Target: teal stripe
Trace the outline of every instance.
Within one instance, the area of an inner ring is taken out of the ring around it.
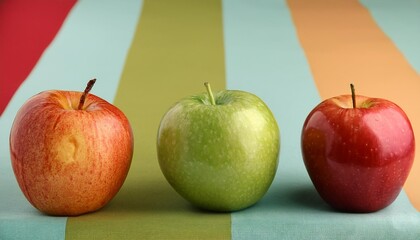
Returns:
[[[359,0],[369,10],[376,22],[384,32],[388,35],[403,54],[408,61],[416,71],[420,74],[420,49],[419,45],[420,41],[420,1],[416,0],[406,0],[402,1],[388,0]]]
[[[80,1],[73,8],[57,36],[45,52],[30,75],[16,93],[0,119],[0,197],[0,239],[64,239],[67,217],[50,217],[42,215],[35,210],[26,200],[18,187],[12,171],[8,146],[8,136],[14,116],[22,104],[31,96],[41,91],[51,89],[62,89],[83,91],[88,80],[94,77],[98,79],[92,93],[112,102],[115,96],[127,52],[130,46],[141,9],[141,1],[127,1],[123,4],[117,1],[103,1],[99,4],[94,1]]]
[[[223,7],[227,85],[227,89],[240,89],[257,94],[270,106],[278,121],[281,132],[281,153],[279,166],[275,180],[265,198],[254,207],[232,214],[232,239],[417,239],[420,234],[418,215],[403,192],[394,204],[382,211],[371,214],[345,214],[332,211],[318,196],[306,172],[300,152],[300,136],[303,123],[308,113],[321,100],[319,96],[303,51],[300,47],[287,5],[284,1],[232,0],[224,0]]]

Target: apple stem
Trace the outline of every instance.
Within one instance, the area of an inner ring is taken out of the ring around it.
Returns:
[[[351,83],[350,85],[352,97],[352,102],[353,108],[356,108],[356,99],[355,95],[356,97],[354,85]]]
[[[211,104],[212,105],[216,105],[214,97],[209,83],[207,82],[204,83],[204,84],[207,90]]]
[[[87,85],[80,99],[78,107],[78,110],[82,110],[83,108],[83,106],[85,102],[85,100],[88,94],[92,88],[96,81],[96,79],[91,79],[87,84]]]

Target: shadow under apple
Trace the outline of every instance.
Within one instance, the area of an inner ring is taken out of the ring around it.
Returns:
[[[190,204],[177,194],[163,178],[161,179],[155,179],[154,181],[140,182],[131,182],[123,187],[113,200],[109,204],[103,208],[103,210],[113,212],[166,212],[183,211],[187,208],[190,208]]]
[[[279,182],[273,184],[269,191],[263,199],[258,203],[256,205],[259,209],[274,210],[289,212],[330,212],[335,211],[325,203],[319,195],[311,183],[307,183],[287,181]]]

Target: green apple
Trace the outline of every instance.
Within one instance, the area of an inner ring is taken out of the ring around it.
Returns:
[[[226,212],[239,210],[250,206],[260,200],[267,191],[273,180],[277,169],[280,146],[280,137],[279,128],[273,114],[264,102],[255,95],[247,92],[235,90],[224,90],[213,95],[209,84],[205,83],[207,92],[182,99],[171,108],[162,118],[158,132],[157,143],[157,150],[160,167],[169,184],[183,197],[197,207],[209,210]]]

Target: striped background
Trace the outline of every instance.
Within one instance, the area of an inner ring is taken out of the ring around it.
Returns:
[[[265,0],[226,0],[222,1],[162,0],[98,1],[78,1],[74,0],[46,1],[2,0],[0,7],[0,239],[239,239],[344,239],[420,239],[420,192],[418,185],[420,178],[420,157],[416,157],[413,168],[402,193],[390,207],[372,214],[345,214],[332,211],[319,198],[308,177],[300,154],[300,133],[303,122],[310,110],[323,99],[349,92],[349,83],[353,81],[359,94],[390,99],[402,107],[411,120],[416,136],[420,136],[420,46],[420,2],[416,0],[395,1],[391,0],[332,1],[328,0]],[[17,185],[11,167],[8,146],[8,136],[14,116],[26,99],[43,90],[54,89],[83,90],[87,80],[93,77],[99,78],[92,93],[112,102],[127,114],[135,135],[135,152],[129,175],[122,189],[112,202],[99,212],[72,218],[45,216],[36,211],[26,200]],[[160,119],[168,108],[182,97],[203,91],[203,81],[209,81],[215,91],[223,89],[240,89],[255,93],[269,105],[279,123],[282,141],[280,163],[275,181],[266,195],[258,204],[246,210],[229,214],[219,214],[197,211],[173,191],[160,172],[155,151],[156,132]]]

